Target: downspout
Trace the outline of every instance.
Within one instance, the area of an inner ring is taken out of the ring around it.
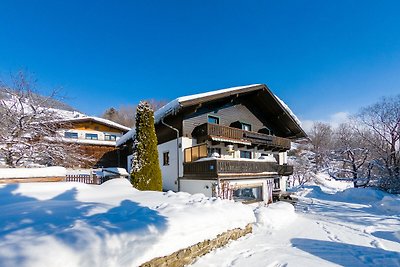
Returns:
[[[180,191],[180,183],[179,170],[180,168],[179,163],[180,165],[179,158],[180,158],[179,155],[180,151],[179,150],[179,130],[170,125],[169,125],[164,122],[164,118],[162,118],[161,121],[162,124],[167,127],[176,132],[177,138],[176,137],[177,143],[177,172],[178,178],[177,176],[178,186],[178,191]]]

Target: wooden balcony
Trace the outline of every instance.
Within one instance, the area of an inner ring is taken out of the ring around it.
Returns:
[[[261,176],[270,177],[278,175],[291,175],[293,172],[293,166],[287,165],[279,165],[273,162],[251,161],[247,161],[216,159],[211,160],[191,162],[184,163],[184,176],[187,177],[208,178],[229,177],[248,177]]]
[[[256,145],[262,147],[267,150],[280,151],[285,151],[290,149],[291,142],[289,139],[245,130],[240,129],[216,124],[205,123],[196,127],[193,132],[192,135],[202,141],[209,140],[223,140],[227,142],[247,144]]]

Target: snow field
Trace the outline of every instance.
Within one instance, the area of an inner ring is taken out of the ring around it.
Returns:
[[[348,189],[341,191],[348,186],[341,182],[329,180],[320,177],[319,186],[309,185],[296,189],[297,201],[294,212],[289,203],[278,203],[255,209],[257,221],[253,233],[212,252],[197,260],[192,266],[196,267],[245,266],[275,267],[304,266],[310,267],[333,266],[400,266],[400,214],[397,209],[400,205],[400,196],[392,195],[370,188]]]
[[[147,192],[134,189],[126,179],[115,179],[98,186],[75,183],[33,183],[0,185],[0,266],[136,266],[155,257],[166,255],[204,240],[212,238],[224,231],[253,223],[253,233],[212,252],[197,260],[192,266],[320,266],[400,266],[400,197],[369,188],[347,189],[348,185],[319,176],[318,185],[307,185],[294,190],[298,201],[295,207],[285,202],[274,203],[267,206],[242,204],[214,198],[207,198],[200,194]]]
[[[247,224],[255,222],[255,217],[251,207],[238,203],[212,198],[207,198],[200,194],[192,195],[185,193],[138,191],[125,179],[114,179],[99,186],[76,183],[32,183],[0,185],[0,266],[136,266],[153,258],[166,255],[204,240],[214,238],[222,232],[239,227],[244,228]]]

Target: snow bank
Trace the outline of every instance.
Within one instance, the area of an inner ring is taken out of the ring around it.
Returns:
[[[388,212],[395,214],[400,214],[400,197],[396,196],[387,195],[383,197],[382,200],[378,201],[374,206],[379,209]],[[399,241],[400,239],[400,231],[398,232],[399,236]]]
[[[138,191],[125,179],[113,179],[99,186],[71,182],[10,184],[0,185],[0,266],[136,266],[153,258],[168,255],[178,250],[208,239],[215,238],[218,234],[234,228],[243,228],[248,224],[256,221],[251,207],[230,201],[213,198],[208,198],[201,194],[192,195],[185,193]],[[57,253],[47,253],[54,250]]]
[[[63,167],[46,167],[42,168],[0,168],[0,179],[13,178],[26,178],[47,177],[61,177],[66,176],[66,169]]]
[[[330,177],[328,174],[324,173],[317,173],[314,178],[314,183],[319,186],[323,192],[330,193],[335,193],[353,187],[353,183],[348,181],[344,181],[336,180]]]
[[[336,194],[336,199],[350,202],[363,204],[372,203],[382,200],[387,193],[383,192],[383,191],[372,188],[350,188]]]
[[[257,225],[261,226],[275,229],[279,229],[291,223],[296,217],[294,206],[292,204],[285,202],[278,202],[269,205],[266,207],[262,206],[255,209],[254,211],[256,218]]]

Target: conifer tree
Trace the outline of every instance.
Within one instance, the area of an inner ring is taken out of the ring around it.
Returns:
[[[140,102],[137,107],[136,116],[136,133],[134,138],[131,180],[132,185],[139,190],[145,190],[162,191],[162,177],[158,159],[157,140],[154,124],[154,113],[150,106],[147,102]]]

